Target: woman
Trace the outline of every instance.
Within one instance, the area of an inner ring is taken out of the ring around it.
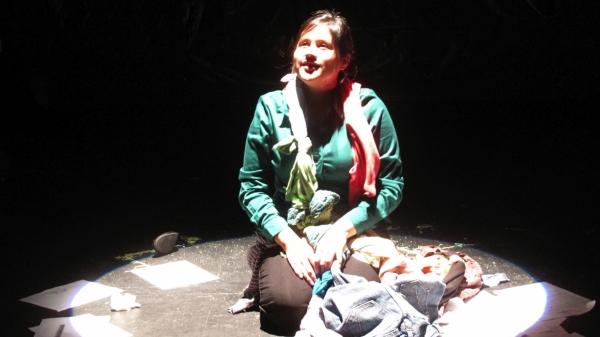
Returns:
[[[402,198],[403,180],[398,141],[392,121],[385,106],[372,90],[362,88],[348,78],[352,75],[353,43],[349,27],[345,19],[336,12],[324,10],[315,12],[299,29],[292,57],[291,74],[283,78],[288,82],[285,89],[265,94],[260,98],[247,137],[243,166],[240,171],[241,190],[239,196],[240,203],[264,239],[277,244],[275,250],[260,265],[259,281],[261,321],[263,330],[273,333],[293,335],[306,311],[311,295],[311,288],[319,276],[334,264],[340,265],[345,273],[359,275],[369,280],[379,281],[377,272],[370,266],[353,258],[344,261],[343,254],[347,239],[373,228],[396,208]],[[298,213],[308,214],[307,206],[316,190],[333,192],[339,199],[333,210],[335,214],[333,223],[321,237],[315,248],[301,238],[302,231],[289,225]],[[286,259],[280,257],[278,251],[284,251]]]

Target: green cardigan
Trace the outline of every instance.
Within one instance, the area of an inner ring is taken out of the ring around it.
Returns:
[[[348,219],[355,227],[358,234],[372,228],[395,209],[401,201],[404,182],[398,140],[392,120],[384,104],[371,89],[362,88],[360,94],[363,109],[372,131],[380,154],[380,169],[377,181],[377,196],[373,198],[363,198],[357,207],[350,209],[347,202],[348,198],[349,171],[353,164],[351,147],[342,114],[335,109],[331,111],[318,130],[307,130],[313,145],[313,156],[316,166],[319,189],[332,191],[340,194],[341,200],[334,208],[335,213]],[[286,155],[273,149],[273,145],[293,134],[288,117],[288,108],[283,91],[279,90],[261,96],[247,135],[243,164],[239,174],[241,185],[239,196],[240,203],[260,233],[269,240],[288,226],[286,219],[290,204],[285,202],[285,189],[296,154]]]

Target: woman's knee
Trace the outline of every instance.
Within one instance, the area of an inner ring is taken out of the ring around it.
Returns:
[[[265,260],[260,270],[259,281],[259,286],[261,294],[261,307],[284,310],[298,308],[306,308],[312,294],[311,288],[306,282],[295,275],[288,263],[286,259],[276,256]]]
[[[293,331],[298,328],[301,320],[306,312],[308,304],[312,295],[312,289],[305,281],[298,278],[293,272],[286,259],[279,257],[274,257],[266,259],[261,267],[259,279],[261,323],[266,326],[262,327],[271,330],[275,328],[289,329]]]

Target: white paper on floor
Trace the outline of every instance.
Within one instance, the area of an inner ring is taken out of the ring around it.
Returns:
[[[118,288],[106,286],[95,282],[81,280],[72,283],[46,290],[42,292],[20,299],[20,301],[31,303],[37,305],[58,311],[62,311],[70,308],[75,307],[120,293],[122,290]]]
[[[163,290],[171,289],[179,287],[211,281],[219,279],[217,276],[185,260],[158,265],[135,269],[131,271],[133,273],[159,288]]]
[[[110,336],[113,337],[129,337],[134,335],[110,323],[110,316],[95,316],[91,314],[79,315],[81,316],[43,319],[38,327],[29,328],[36,333],[34,337],[100,337]]]
[[[492,294],[486,291],[482,291],[465,305],[454,311],[446,313],[442,318],[444,337],[495,336],[501,337],[516,336],[567,336],[568,334],[560,327],[560,323],[568,316],[580,315],[592,309],[595,302],[560,288],[544,282],[540,282],[496,291]]]

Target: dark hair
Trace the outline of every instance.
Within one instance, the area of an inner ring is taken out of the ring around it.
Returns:
[[[342,57],[350,54],[350,62],[347,68],[341,72],[338,79],[341,83],[344,77],[354,78],[357,71],[354,61],[354,44],[350,28],[345,17],[343,17],[340,13],[333,10],[318,10],[320,11],[313,12],[309,18],[301,25],[296,36],[294,48],[292,48],[292,58],[298,42],[302,36],[315,27],[319,25],[324,25],[328,27],[332,35],[336,52],[336,53]]]

